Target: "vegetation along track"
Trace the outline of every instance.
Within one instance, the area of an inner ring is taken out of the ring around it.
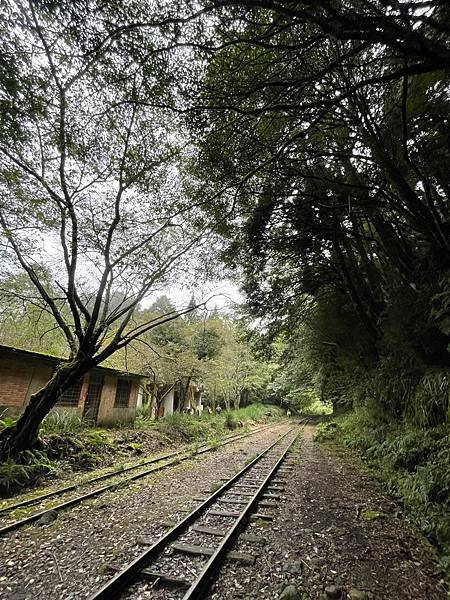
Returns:
[[[219,443],[203,445],[195,451],[188,449],[184,449],[154,457],[118,471],[109,472],[82,482],[63,487],[41,495],[18,502],[0,509],[0,516],[10,515],[15,511],[45,502],[50,499],[70,492],[105,479],[113,479],[113,481],[101,487],[97,487],[83,494],[75,496],[55,505],[49,505],[35,513],[20,519],[5,523],[0,529],[0,535],[16,530],[39,519],[51,510],[56,511],[65,509],[80,503],[84,500],[97,496],[118,486],[122,486],[164,469],[178,464],[184,461],[214,450],[220,447],[256,434],[275,425],[267,425],[245,433],[233,434],[227,437]],[[148,465],[152,466],[125,478],[124,474],[133,470],[137,470]]]
[[[268,507],[276,507],[277,493],[283,487],[271,483],[299,435],[299,431],[291,428],[206,499],[179,523],[113,577],[99,590],[92,595],[89,600],[109,600],[120,597],[127,589],[133,597],[133,591],[130,587],[143,581],[153,581],[152,586],[156,584],[173,587],[173,597],[192,600],[202,598],[206,593],[222,563],[229,556],[228,552],[251,517],[271,520],[271,516],[256,511]],[[251,560],[251,556],[239,556],[235,553],[238,560]],[[210,541],[220,539],[218,545]],[[158,591],[155,586],[154,593],[157,598]],[[180,563],[175,558],[182,555]]]

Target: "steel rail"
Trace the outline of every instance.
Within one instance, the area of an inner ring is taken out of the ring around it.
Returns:
[[[249,501],[231,528],[221,541],[219,545],[197,578],[184,595],[182,600],[199,600],[204,597],[210,586],[215,575],[226,558],[227,551],[235,542],[238,536],[247,523],[252,512],[255,506],[273,478],[284,460],[287,454],[298,438],[299,434],[298,432],[295,437],[283,452],[276,463],[258,489],[253,497]]]
[[[0,536],[32,523],[36,521],[49,511],[57,511],[65,509],[110,490],[137,480],[151,474],[162,470],[168,467],[176,465],[184,461],[247,437],[248,437],[268,428],[268,426],[252,432],[236,435],[221,442],[221,443],[200,448],[194,455],[190,450],[178,451],[173,454],[173,458],[159,465],[99,488],[93,490],[37,512],[22,519],[7,524],[0,528]],[[160,457],[159,459],[151,459],[151,462],[160,462],[166,459]],[[123,471],[111,474],[111,476],[120,476]],[[79,487],[75,484],[74,487],[68,486],[72,489]],[[90,482],[97,480],[94,477]],[[51,495],[57,495],[52,492]],[[63,493],[60,489],[59,493]]]
[[[266,449],[259,454],[247,465],[242,468],[239,472],[226,482],[190,513],[150,547],[144,551],[124,568],[108,581],[104,585],[104,586],[90,596],[87,600],[112,600],[119,597],[122,592],[139,578],[140,572],[156,559],[161,552],[166,548],[168,544],[176,539],[187,530],[190,525],[197,519],[202,512],[212,504],[227,490],[268,453],[273,447],[281,442],[293,430],[291,429],[282,435]],[[282,455],[285,456],[287,450],[285,450]]]
[[[142,461],[124,468],[119,471],[109,471],[106,473],[77,483],[71,484],[43,494],[6,506],[0,508],[0,516],[11,512],[16,509],[37,504],[52,497],[71,491],[108,478],[119,477],[125,473],[151,464],[186,453],[191,453],[190,448],[184,448],[177,451],[165,453]],[[214,448],[224,445],[230,441],[255,434],[271,426],[267,425],[248,432],[243,433],[226,435],[221,442],[215,445]],[[209,448],[209,444],[204,444],[200,448],[205,447]]]

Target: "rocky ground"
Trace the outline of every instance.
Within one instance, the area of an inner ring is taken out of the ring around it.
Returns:
[[[75,507],[61,512],[56,520],[46,525],[32,525],[7,535],[0,540],[0,598],[27,600],[54,598],[68,600],[86,598],[112,575],[107,568],[112,565],[122,566],[141,552],[148,540],[155,540],[165,532],[169,520],[178,521],[199,502],[199,497],[206,496],[214,486],[218,486],[221,478],[229,478],[257,453],[265,448],[289,427],[284,424],[274,426],[259,433],[145,478],[132,485],[109,492]]]
[[[235,549],[257,556],[254,565],[227,562],[212,590],[210,600],[246,599],[311,600],[315,599],[390,600],[445,600],[447,595],[435,567],[431,548],[404,520],[396,504],[384,494],[382,489],[363,474],[345,456],[313,444],[313,427],[306,427],[297,452],[288,459],[292,469],[277,477],[277,485],[283,485],[277,507],[268,509],[273,514],[273,522],[253,520]],[[289,427],[280,425],[157,474],[129,487],[114,491],[60,514],[56,520],[45,526],[30,526],[0,539],[0,598],[24,600],[53,598],[71,600],[86,598],[110,577],[108,566],[121,567],[143,550],[143,545],[158,538],[166,529],[169,520],[178,520],[224,478],[228,478]]]
[[[285,489],[272,523],[251,523],[248,530],[263,539],[261,544],[238,543],[238,550],[251,551],[258,555],[254,568],[229,562],[221,574],[210,596],[210,600],[245,598],[292,600],[334,599],[369,600],[443,600],[448,597],[436,568],[432,549],[402,517],[398,506],[384,494],[382,489],[358,470],[348,459],[313,443],[314,427],[307,427],[296,459],[292,461],[295,470],[285,479]]]

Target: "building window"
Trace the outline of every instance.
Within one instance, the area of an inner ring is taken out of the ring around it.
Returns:
[[[116,391],[114,407],[117,408],[124,408],[128,407],[129,400],[131,389],[131,381],[127,379],[119,378],[117,382],[117,386]]]
[[[70,406],[74,407],[78,406],[81,390],[83,383],[83,379],[81,379],[73,384],[61,394],[57,402],[58,406]]]

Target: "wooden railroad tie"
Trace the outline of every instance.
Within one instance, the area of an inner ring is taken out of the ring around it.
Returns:
[[[215,548],[205,546],[201,546],[178,543],[171,544],[171,546],[175,551],[190,555],[201,556],[212,556],[215,552]],[[231,560],[245,564],[254,564],[256,557],[248,553],[233,551],[227,552],[227,558]]]
[[[238,517],[242,514],[241,513],[237,511],[223,511],[215,509],[214,509],[209,511],[208,515],[214,516],[233,517]]]
[[[175,551],[180,552],[185,554],[201,556],[212,556],[216,550],[212,547],[179,543],[173,543],[170,547]]]
[[[221,537],[225,536],[227,532],[224,530],[217,528],[200,525],[193,525],[192,530],[198,533],[200,533]]]
[[[250,516],[250,520],[254,521],[257,520],[261,519],[262,520],[273,521],[274,516],[263,513],[256,513]]]
[[[142,578],[160,582],[168,586],[173,586],[186,588],[190,588],[190,582],[184,579],[171,576],[148,568],[144,568],[146,569],[141,570],[139,574]],[[120,568],[113,566],[108,566],[108,570],[115,573],[122,571]]]
[[[261,486],[259,484],[255,484],[251,483],[247,484],[243,483],[242,484],[238,484],[234,486],[234,489],[241,489],[252,488],[257,489]]]
[[[265,508],[277,508],[279,504],[280,503],[268,500],[263,500],[259,502],[259,506]]]
[[[236,499],[221,498],[217,500],[219,502],[227,504],[247,504],[248,502],[248,500],[240,499],[242,500]]]

